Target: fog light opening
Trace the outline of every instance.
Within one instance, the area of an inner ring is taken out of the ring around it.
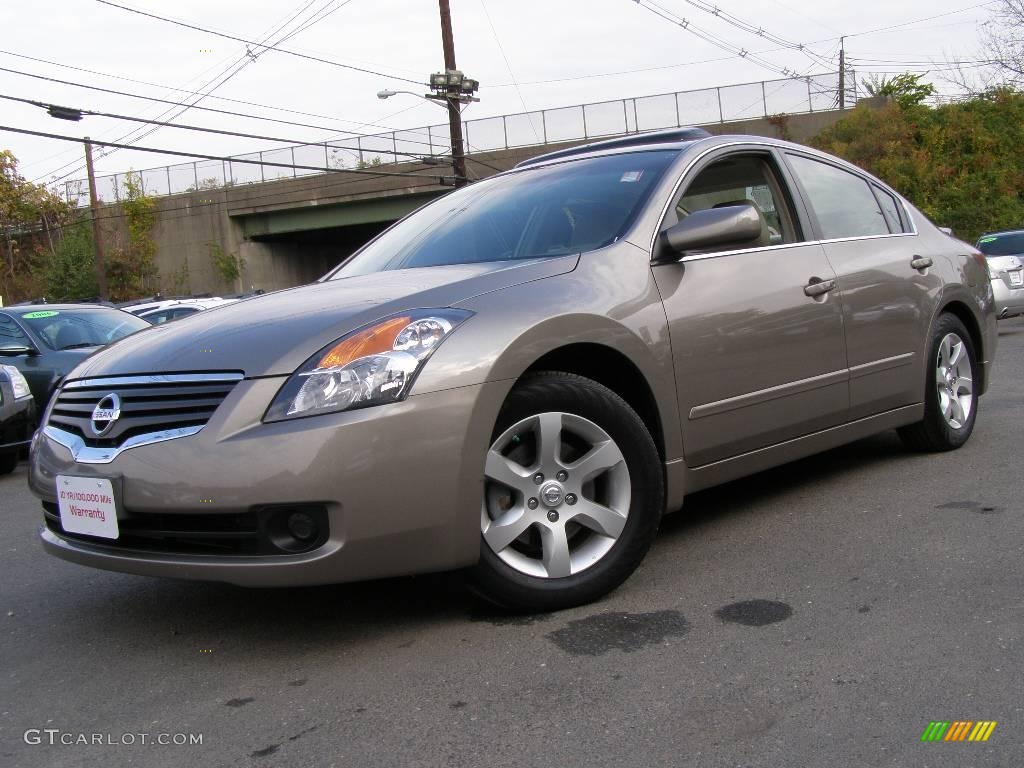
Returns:
[[[288,530],[293,537],[300,542],[307,543],[316,539],[318,534],[318,530],[316,522],[311,516],[303,512],[296,512],[289,515],[287,522],[287,526]]]

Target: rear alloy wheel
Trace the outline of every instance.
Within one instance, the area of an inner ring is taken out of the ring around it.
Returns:
[[[959,319],[952,314],[942,314],[935,323],[927,374],[924,419],[917,424],[901,429],[899,433],[904,442],[915,450],[944,451],[958,448],[967,441],[974,427],[978,401],[975,373],[977,369],[975,352],[970,336]]]
[[[531,376],[514,389],[503,409],[484,466],[484,495],[481,511],[481,558],[474,577],[477,591],[495,603],[518,610],[552,610],[590,602],[619,585],[639,564],[655,535],[662,511],[662,480],[659,455],[642,421],[622,399],[596,382],[574,375],[551,372]]]

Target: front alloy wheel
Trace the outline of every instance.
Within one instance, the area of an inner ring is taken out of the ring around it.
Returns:
[[[655,534],[662,506],[662,482],[659,456],[642,421],[619,396],[593,381],[574,375],[551,372],[529,376],[514,390],[503,408],[484,466],[484,493],[481,511],[481,559],[475,579],[477,589],[489,600],[520,610],[550,610],[591,601],[618,585],[635,569]]]

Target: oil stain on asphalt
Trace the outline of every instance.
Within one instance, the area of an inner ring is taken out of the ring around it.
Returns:
[[[545,636],[566,653],[577,656],[598,656],[616,650],[629,653],[650,645],[659,644],[670,638],[679,638],[689,632],[689,624],[681,613],[671,610],[643,613],[603,613],[568,622],[566,626],[549,633]]]
[[[764,626],[786,620],[793,614],[792,608],[786,603],[774,601],[755,599],[726,605],[715,612],[716,616],[724,622],[735,623],[747,626]]]
[[[976,501],[953,501],[934,507],[937,509],[961,509],[971,511],[980,514],[991,514],[998,513],[1003,511],[1001,507],[984,504]]]

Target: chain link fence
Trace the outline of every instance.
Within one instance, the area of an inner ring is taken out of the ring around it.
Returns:
[[[709,125],[761,118],[781,114],[800,114],[839,108],[839,73],[797,77],[623,99],[463,121],[467,153],[487,152],[569,141],[595,139],[689,125]],[[304,144],[235,156],[226,160],[204,160],[136,171],[145,194],[159,196],[221,188],[317,174],[332,170],[369,168],[426,157],[450,156],[451,149],[448,123],[370,135],[360,135],[314,144]],[[124,187],[125,173],[97,177],[97,195],[105,202],[120,200]],[[62,192],[72,204],[89,205],[87,180],[64,181]],[[855,73],[847,72],[844,104],[852,108],[858,98]]]

